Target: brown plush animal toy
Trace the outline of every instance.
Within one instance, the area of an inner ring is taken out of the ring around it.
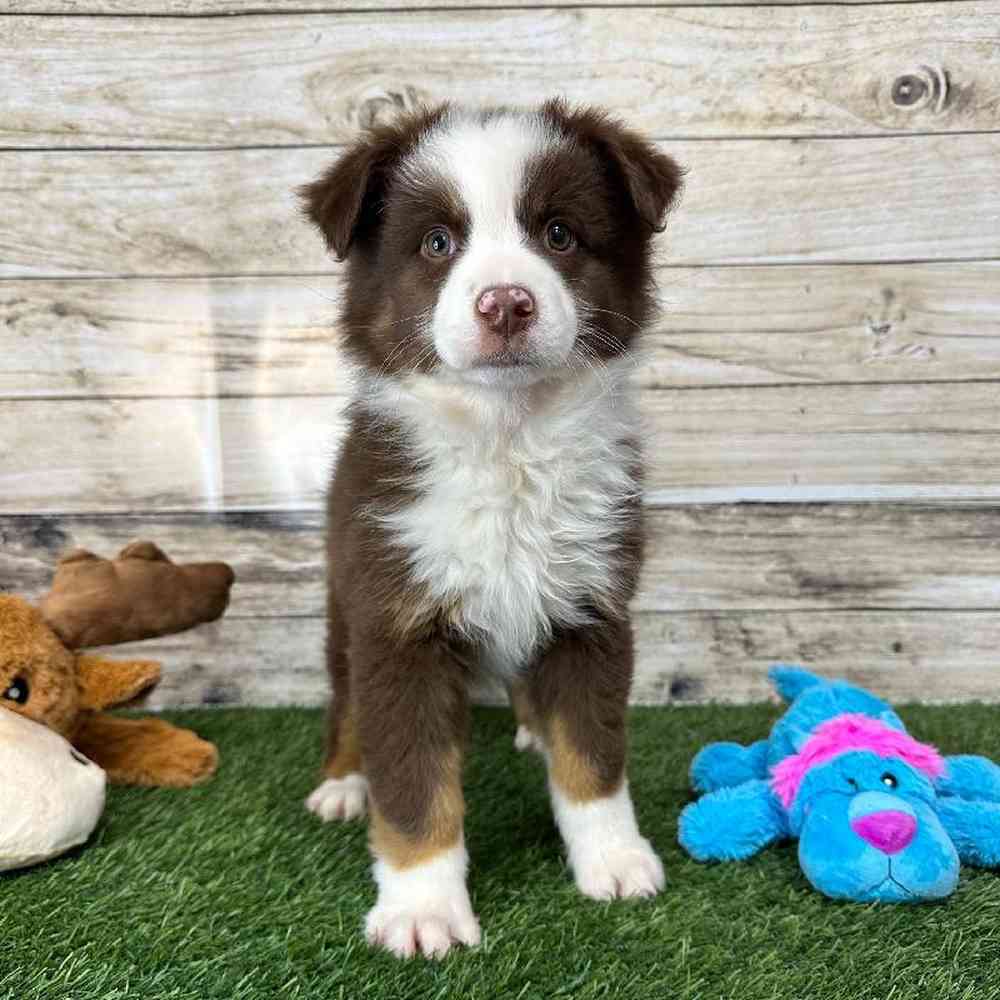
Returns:
[[[0,706],[54,729],[107,772],[110,781],[123,784],[186,787],[208,779],[217,767],[217,749],[194,733],[154,718],[123,718],[104,714],[101,710],[125,704],[154,687],[160,678],[160,664],[146,660],[112,660],[73,651],[81,647],[132,641],[180,631],[219,617],[226,608],[234,574],[224,563],[176,565],[151,542],[137,542],[125,547],[115,560],[103,559],[79,549],[60,560],[51,592],[35,607],[20,597],[0,594]]]

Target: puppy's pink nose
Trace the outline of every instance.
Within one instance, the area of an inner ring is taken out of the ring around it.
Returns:
[[[917,829],[916,819],[905,812],[894,810],[884,810],[869,814],[851,821],[851,827],[857,835],[880,851],[888,855],[897,854],[906,848],[914,839]]]
[[[522,287],[514,285],[500,285],[489,288],[482,292],[476,303],[476,315],[480,323],[490,332],[508,338],[527,329],[534,320],[535,310],[535,303],[531,294]]]

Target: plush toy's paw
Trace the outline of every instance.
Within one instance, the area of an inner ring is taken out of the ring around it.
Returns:
[[[178,733],[170,752],[169,774],[164,773],[162,779],[163,783],[177,787],[185,787],[206,781],[215,773],[218,763],[218,751],[215,745],[201,738],[191,731],[183,730]]]
[[[325,822],[336,820],[348,821],[364,816],[366,809],[367,790],[368,786],[367,779],[360,773],[351,773],[342,778],[328,778],[316,787],[306,800],[305,805],[308,810]]]
[[[514,746],[519,751],[524,751],[533,750],[541,753],[544,749],[541,738],[534,734],[526,725],[519,725],[514,740]]]
[[[215,772],[218,761],[218,752],[215,746],[191,731],[174,726],[161,719],[147,717],[134,719],[94,713],[85,715],[72,741],[77,749],[104,769],[113,783],[163,787],[188,787],[207,780]]]
[[[768,845],[789,835],[786,813],[766,781],[758,780],[733,788],[719,789],[686,806],[678,820],[678,842],[697,861],[723,861],[746,860]]]
[[[571,863],[577,886],[584,895],[601,900],[620,898],[653,897],[665,887],[665,875],[662,863],[647,840],[637,836],[633,841],[598,846],[590,850],[574,852]]]
[[[401,959],[421,955],[441,959],[455,943],[473,946],[479,944],[481,936],[464,881],[466,861],[464,849],[456,848],[445,852],[432,860],[408,869],[395,870],[379,860],[375,863],[374,872],[379,888],[378,901],[366,918],[365,931],[369,944],[382,947]]]

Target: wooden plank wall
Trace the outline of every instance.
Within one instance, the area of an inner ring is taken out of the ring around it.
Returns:
[[[636,701],[750,700],[766,696],[765,670],[773,660],[802,660],[877,687],[892,698],[1000,700],[1000,7],[993,0],[827,3],[684,2],[506,4],[496,9],[458,0],[6,0],[0,37],[0,589],[39,595],[61,550],[78,543],[109,554],[134,536],[152,536],[181,558],[226,557],[240,576],[227,619],[189,634],[141,645],[168,665],[152,704],[316,703],[323,699],[321,491],[338,436],[346,384],[331,333],[340,277],[290,195],[361,126],[415,104],[448,98],[529,103],[555,93],[608,105],[651,135],[690,169],[685,197],[657,251],[662,311],[636,375],[648,424],[650,556],[636,610],[639,655]]]

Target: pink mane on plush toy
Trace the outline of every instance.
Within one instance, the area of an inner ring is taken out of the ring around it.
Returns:
[[[814,767],[850,751],[868,751],[884,758],[898,758],[933,779],[941,777],[945,771],[944,760],[934,746],[917,741],[906,733],[893,728],[881,721],[861,714],[844,714],[828,720],[819,726],[797,753],[786,758],[773,768],[771,775],[772,788],[786,809],[790,808],[807,773]]]

